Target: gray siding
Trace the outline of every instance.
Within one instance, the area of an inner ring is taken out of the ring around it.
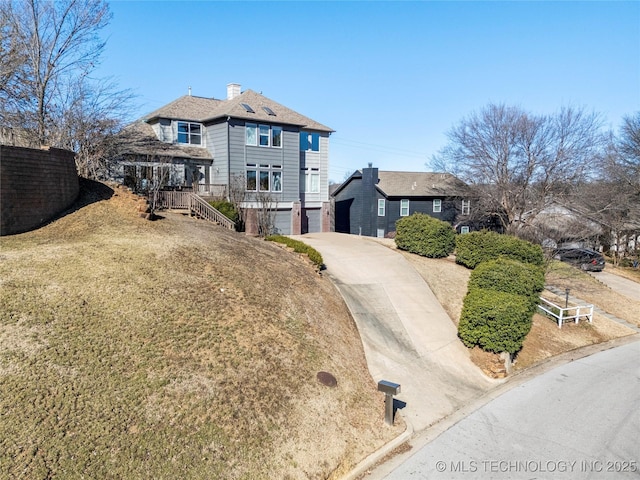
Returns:
[[[244,122],[232,121],[229,128],[229,138],[230,168],[232,174],[236,173],[245,174],[247,163],[272,165],[277,164],[282,165],[283,177],[283,189],[282,193],[274,195],[278,201],[283,202],[297,201],[300,197],[299,190],[299,135],[297,130],[292,127],[283,126],[283,148],[263,147],[246,145]]]
[[[206,144],[214,159],[211,169],[210,178],[211,183],[218,184],[228,185],[229,177],[228,161],[227,132],[227,123],[219,123],[206,126]]]

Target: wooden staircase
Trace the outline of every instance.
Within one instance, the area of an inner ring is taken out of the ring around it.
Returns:
[[[157,194],[156,209],[183,210],[188,210],[190,217],[192,215],[222,226],[231,230],[235,230],[235,223],[217,210],[200,197],[192,192],[176,191],[159,191]]]

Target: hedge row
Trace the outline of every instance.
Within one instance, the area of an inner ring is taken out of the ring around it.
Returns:
[[[525,263],[541,266],[544,264],[544,257],[542,248],[529,242],[517,238],[513,236],[505,235],[485,230],[458,236],[456,240],[456,262],[463,265],[468,268],[473,269],[482,262],[496,259],[500,257],[505,257]]]
[[[266,240],[284,244],[294,249],[294,252],[306,254],[313,263],[320,268],[323,266],[323,258],[319,252],[310,246],[300,241],[281,235],[270,235],[265,238]]]
[[[398,248],[404,250],[423,256],[431,258],[443,258],[453,253],[455,246],[455,232],[449,223],[440,220],[425,214],[415,213],[408,217],[404,217],[396,222],[396,231],[395,242]]]

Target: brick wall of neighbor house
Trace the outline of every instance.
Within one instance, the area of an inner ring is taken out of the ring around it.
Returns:
[[[38,227],[73,204],[79,193],[79,182],[73,152],[59,149],[34,149],[0,145],[0,235],[8,235],[24,232]]]

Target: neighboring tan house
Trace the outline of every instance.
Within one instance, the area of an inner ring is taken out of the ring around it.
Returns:
[[[177,99],[127,127],[122,134],[120,153],[111,166],[111,178],[138,190],[148,189],[150,185],[161,185],[168,188],[192,188],[201,195],[228,199],[232,188],[244,189],[244,208],[256,211],[268,201],[275,213],[275,228],[277,233],[288,234],[328,231],[330,209],[328,187],[329,137],[333,130],[251,90],[241,91],[239,84],[228,84],[226,100],[187,95]]]
[[[405,172],[380,171],[370,166],[355,172],[331,194],[334,200],[335,232],[355,234],[376,237],[383,237],[396,230],[395,224],[398,219],[416,213],[423,213],[450,223],[461,233],[469,232],[471,226],[468,222],[471,204],[467,185],[456,177],[447,173]]]

